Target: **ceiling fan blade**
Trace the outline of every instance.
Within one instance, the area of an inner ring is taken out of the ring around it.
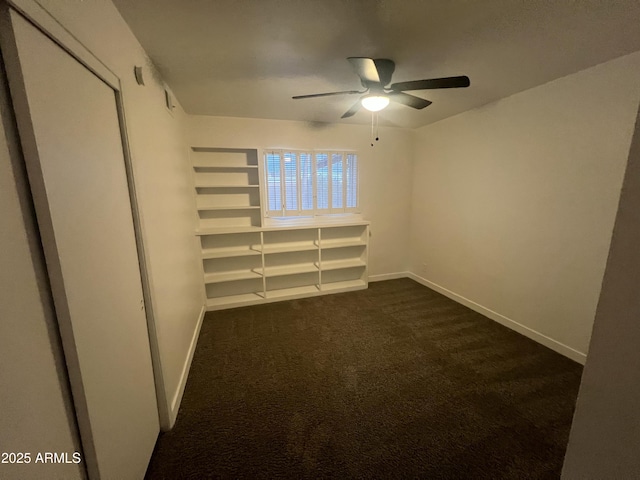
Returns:
[[[402,92],[396,91],[388,94],[390,100],[416,109],[422,109],[430,105],[432,102],[428,100],[424,99],[408,94]]]
[[[373,83],[380,83],[380,79],[376,65],[373,59],[364,57],[348,57],[348,61],[350,62],[358,76],[361,78],[363,84],[367,85]]]
[[[295,96],[291,97],[294,99],[300,99],[309,98],[322,97],[338,95],[358,94],[362,94],[366,92],[367,91],[363,91],[351,90],[349,91],[331,92],[305,95]]]
[[[449,77],[430,79],[402,82],[392,84],[389,88],[395,91],[402,91],[415,90],[430,89],[453,88],[462,88],[470,86],[470,79],[466,76],[457,76],[455,77]]]
[[[361,102],[359,99],[350,109],[341,116],[341,118],[347,118],[352,116],[360,110],[361,106]]]
[[[392,60],[388,59],[374,59],[374,63],[377,70],[381,85],[384,86],[388,85],[390,82],[393,74],[395,70],[395,64]]]
[[[389,59],[373,59],[365,57],[349,57],[348,60],[352,65],[354,69],[362,81],[362,83],[368,87],[372,84],[377,84],[381,86],[384,86],[390,83],[393,74],[395,70],[395,63]]]

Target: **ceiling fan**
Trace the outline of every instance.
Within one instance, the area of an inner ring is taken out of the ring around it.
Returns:
[[[423,109],[433,102],[405,93],[405,91],[432,89],[469,87],[470,83],[468,76],[460,76],[418,80],[389,84],[395,69],[395,63],[389,59],[374,59],[363,57],[348,57],[349,61],[358,75],[365,90],[353,90],[295,96],[292,99],[301,99],[327,96],[356,94],[363,95],[341,118],[347,118],[352,116],[362,107],[371,111],[378,111],[383,109],[392,101],[417,109]]]

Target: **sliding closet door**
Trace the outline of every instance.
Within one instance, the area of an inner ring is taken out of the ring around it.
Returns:
[[[138,479],[143,477],[159,431],[159,423],[139,266],[115,91],[20,15],[11,10],[10,16],[14,34],[13,49],[13,79],[11,86],[43,243],[74,399],[86,464],[91,478],[116,479]]]

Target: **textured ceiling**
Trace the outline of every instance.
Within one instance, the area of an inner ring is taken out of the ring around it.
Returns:
[[[294,95],[361,88],[361,84],[345,57],[358,56],[393,59],[397,64],[393,82],[467,74],[471,80],[470,88],[411,92],[434,102],[422,111],[394,104],[379,114],[381,124],[413,128],[445,118],[628,53],[640,50],[640,2],[636,0],[219,0],[114,0],[115,4],[188,114],[368,124],[372,116],[364,110],[347,120],[339,118],[359,97],[340,96],[292,101]]]

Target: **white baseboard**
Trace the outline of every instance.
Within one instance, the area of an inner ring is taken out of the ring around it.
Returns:
[[[373,282],[389,280],[409,277],[410,273],[406,271],[404,272],[399,272],[383,274],[373,275],[368,276],[368,281]]]
[[[409,271],[407,276],[419,283],[440,293],[457,302],[521,334],[575,361],[583,365],[586,363],[586,354],[578,351],[551,338],[498,313],[491,310],[475,302],[453,292],[435,283],[421,277]]]
[[[171,404],[169,430],[174,427],[180,405],[184,392],[195,350],[206,310],[206,306],[203,306],[200,312],[196,327],[192,338],[187,357],[184,364],[178,388]]]

